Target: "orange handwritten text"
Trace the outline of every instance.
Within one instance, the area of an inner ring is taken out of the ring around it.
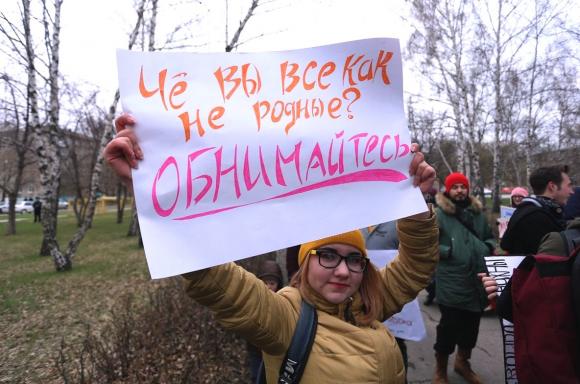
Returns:
[[[148,98],[158,95],[163,108],[167,111],[171,108],[171,110],[176,111],[180,109],[186,104],[186,100],[179,98],[188,89],[188,84],[186,80],[187,72],[180,72],[170,77],[172,81],[168,85],[167,78],[167,69],[164,69],[158,73],[157,83],[154,88],[148,88],[145,81],[144,70],[141,65],[139,80],[139,90],[141,97]],[[224,127],[219,121],[225,114],[225,108],[222,106],[216,106],[204,112],[203,117],[199,115],[201,110],[197,107],[194,111],[195,116],[192,120],[188,111],[182,112],[177,115],[182,125],[186,142],[190,140],[192,126],[200,137],[204,136],[206,131],[205,127],[206,125],[215,130]]]
[[[240,66],[235,65],[222,69],[220,66],[214,73],[214,75],[217,80],[224,101],[229,100],[241,85],[246,98],[259,92],[261,88],[261,78],[258,69],[252,64],[247,63]]]
[[[171,77],[172,80],[179,80],[170,85],[166,85],[167,69],[160,71],[158,75],[158,81],[157,88],[150,90],[147,89],[145,83],[143,70],[143,66],[141,66],[139,81],[139,90],[141,95],[145,98],[149,98],[159,94],[161,102],[165,110],[168,110],[167,103],[168,101],[173,110],[181,108],[185,104],[185,100],[177,104],[174,98],[184,93],[187,88],[187,82],[180,79],[188,74],[185,72],[181,72],[176,74]],[[169,87],[169,96],[166,95],[167,87]]]
[[[191,133],[190,133],[192,125],[197,128],[197,132],[200,137],[203,137],[206,131],[205,131],[203,123],[200,117],[200,112],[198,108],[196,111],[196,117],[192,122],[190,119],[189,112],[184,112],[178,115],[179,119],[181,120],[185,135],[185,142],[189,141]],[[209,111],[207,119],[207,124],[213,129],[218,129],[223,127],[223,124],[219,124],[217,120],[224,116],[225,110],[224,106],[216,106]]]
[[[318,63],[312,59],[302,71],[299,64],[286,62],[280,64],[282,94],[292,92],[297,85],[301,83],[303,89],[308,91],[317,87],[322,90],[327,89],[331,84],[323,82],[324,78],[328,76],[334,72],[336,68],[336,64],[331,61],[325,63],[317,70]]]
[[[384,50],[380,50],[376,59],[367,57],[366,55],[350,55],[346,58],[343,70],[343,84],[348,83],[351,87],[361,82],[373,80],[377,75],[378,71],[384,84],[386,85],[390,84],[390,80],[388,74],[387,64],[393,56],[393,52],[385,52]]]
[[[273,123],[280,123],[284,118],[285,126],[285,132],[287,135],[298,119],[320,118],[327,116],[334,120],[342,116],[338,113],[342,106],[342,99],[335,97],[326,103],[321,99],[317,98],[313,99],[303,99],[287,102],[279,100],[273,102],[267,101],[259,101],[253,104],[253,110],[257,125],[258,131],[261,129],[263,119]]]

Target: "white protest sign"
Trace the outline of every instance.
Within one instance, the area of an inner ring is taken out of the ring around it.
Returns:
[[[401,58],[398,39],[371,39],[308,49],[250,54],[204,54],[118,51],[119,84],[124,111],[132,114],[137,120],[136,132],[145,157],[133,174],[133,183],[146,256],[152,278],[159,278],[196,270],[425,211],[426,206],[418,189],[413,187],[407,171],[411,160],[410,141],[403,109]]]
[[[515,269],[521,262],[525,256],[490,256],[485,258],[489,275],[495,278],[498,286],[498,295],[504,290]],[[504,319],[500,319],[501,326],[504,345],[504,354],[505,382],[508,384],[517,384],[518,382],[516,374],[515,361],[514,331],[512,323]]]
[[[403,306],[402,311],[394,315],[386,321],[384,323],[394,336],[403,339],[415,341],[422,341],[426,336],[426,331],[417,298]],[[367,250],[368,256],[378,269],[384,267],[394,259],[399,252],[396,250]]]
[[[500,216],[497,220],[498,226],[499,238],[501,239],[505,233],[507,229],[508,224],[511,217],[515,211],[515,208],[511,207],[504,206],[500,206]]]
[[[505,218],[511,218],[511,217],[515,211],[516,208],[512,207],[504,206],[500,206],[500,217]]]

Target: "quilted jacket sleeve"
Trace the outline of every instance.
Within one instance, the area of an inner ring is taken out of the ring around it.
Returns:
[[[228,263],[207,269],[183,275],[186,285],[186,290],[189,296],[199,303],[210,308],[224,328],[235,332],[256,346],[269,353],[275,355],[285,353],[289,345],[298,317],[297,305],[284,296],[270,291],[263,282],[250,273],[234,263]]]
[[[401,310],[404,305],[414,299],[420,291],[428,284],[435,269],[439,256],[439,234],[435,214],[428,219],[413,219],[409,218],[398,220],[397,224],[399,239],[399,254],[392,262],[380,271],[383,290],[383,320],[387,319]]]

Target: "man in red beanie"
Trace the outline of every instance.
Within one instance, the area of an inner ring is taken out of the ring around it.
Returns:
[[[440,233],[440,259],[436,273],[436,295],[441,313],[441,318],[437,328],[436,342],[434,346],[436,359],[436,370],[433,383],[447,383],[447,367],[449,355],[458,347],[453,369],[470,383],[481,383],[479,376],[472,370],[469,361],[471,350],[475,347],[478,335],[480,319],[484,309],[489,304],[480,279],[486,271],[484,256],[490,255],[495,247],[495,240],[490,227],[482,211],[482,205],[479,200],[469,196],[469,180],[462,173],[452,173],[445,180],[445,192],[436,195],[438,221]]]

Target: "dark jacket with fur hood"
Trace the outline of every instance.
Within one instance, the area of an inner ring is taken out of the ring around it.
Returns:
[[[484,256],[490,255],[495,246],[495,240],[485,216],[482,211],[482,204],[475,198],[469,196],[470,204],[465,208],[459,208],[446,194],[440,193],[436,196],[437,206],[437,216],[440,232],[440,261],[437,268],[436,279],[436,296],[439,303],[448,306],[480,313],[487,305],[487,299],[481,282],[477,274],[486,271]]]

